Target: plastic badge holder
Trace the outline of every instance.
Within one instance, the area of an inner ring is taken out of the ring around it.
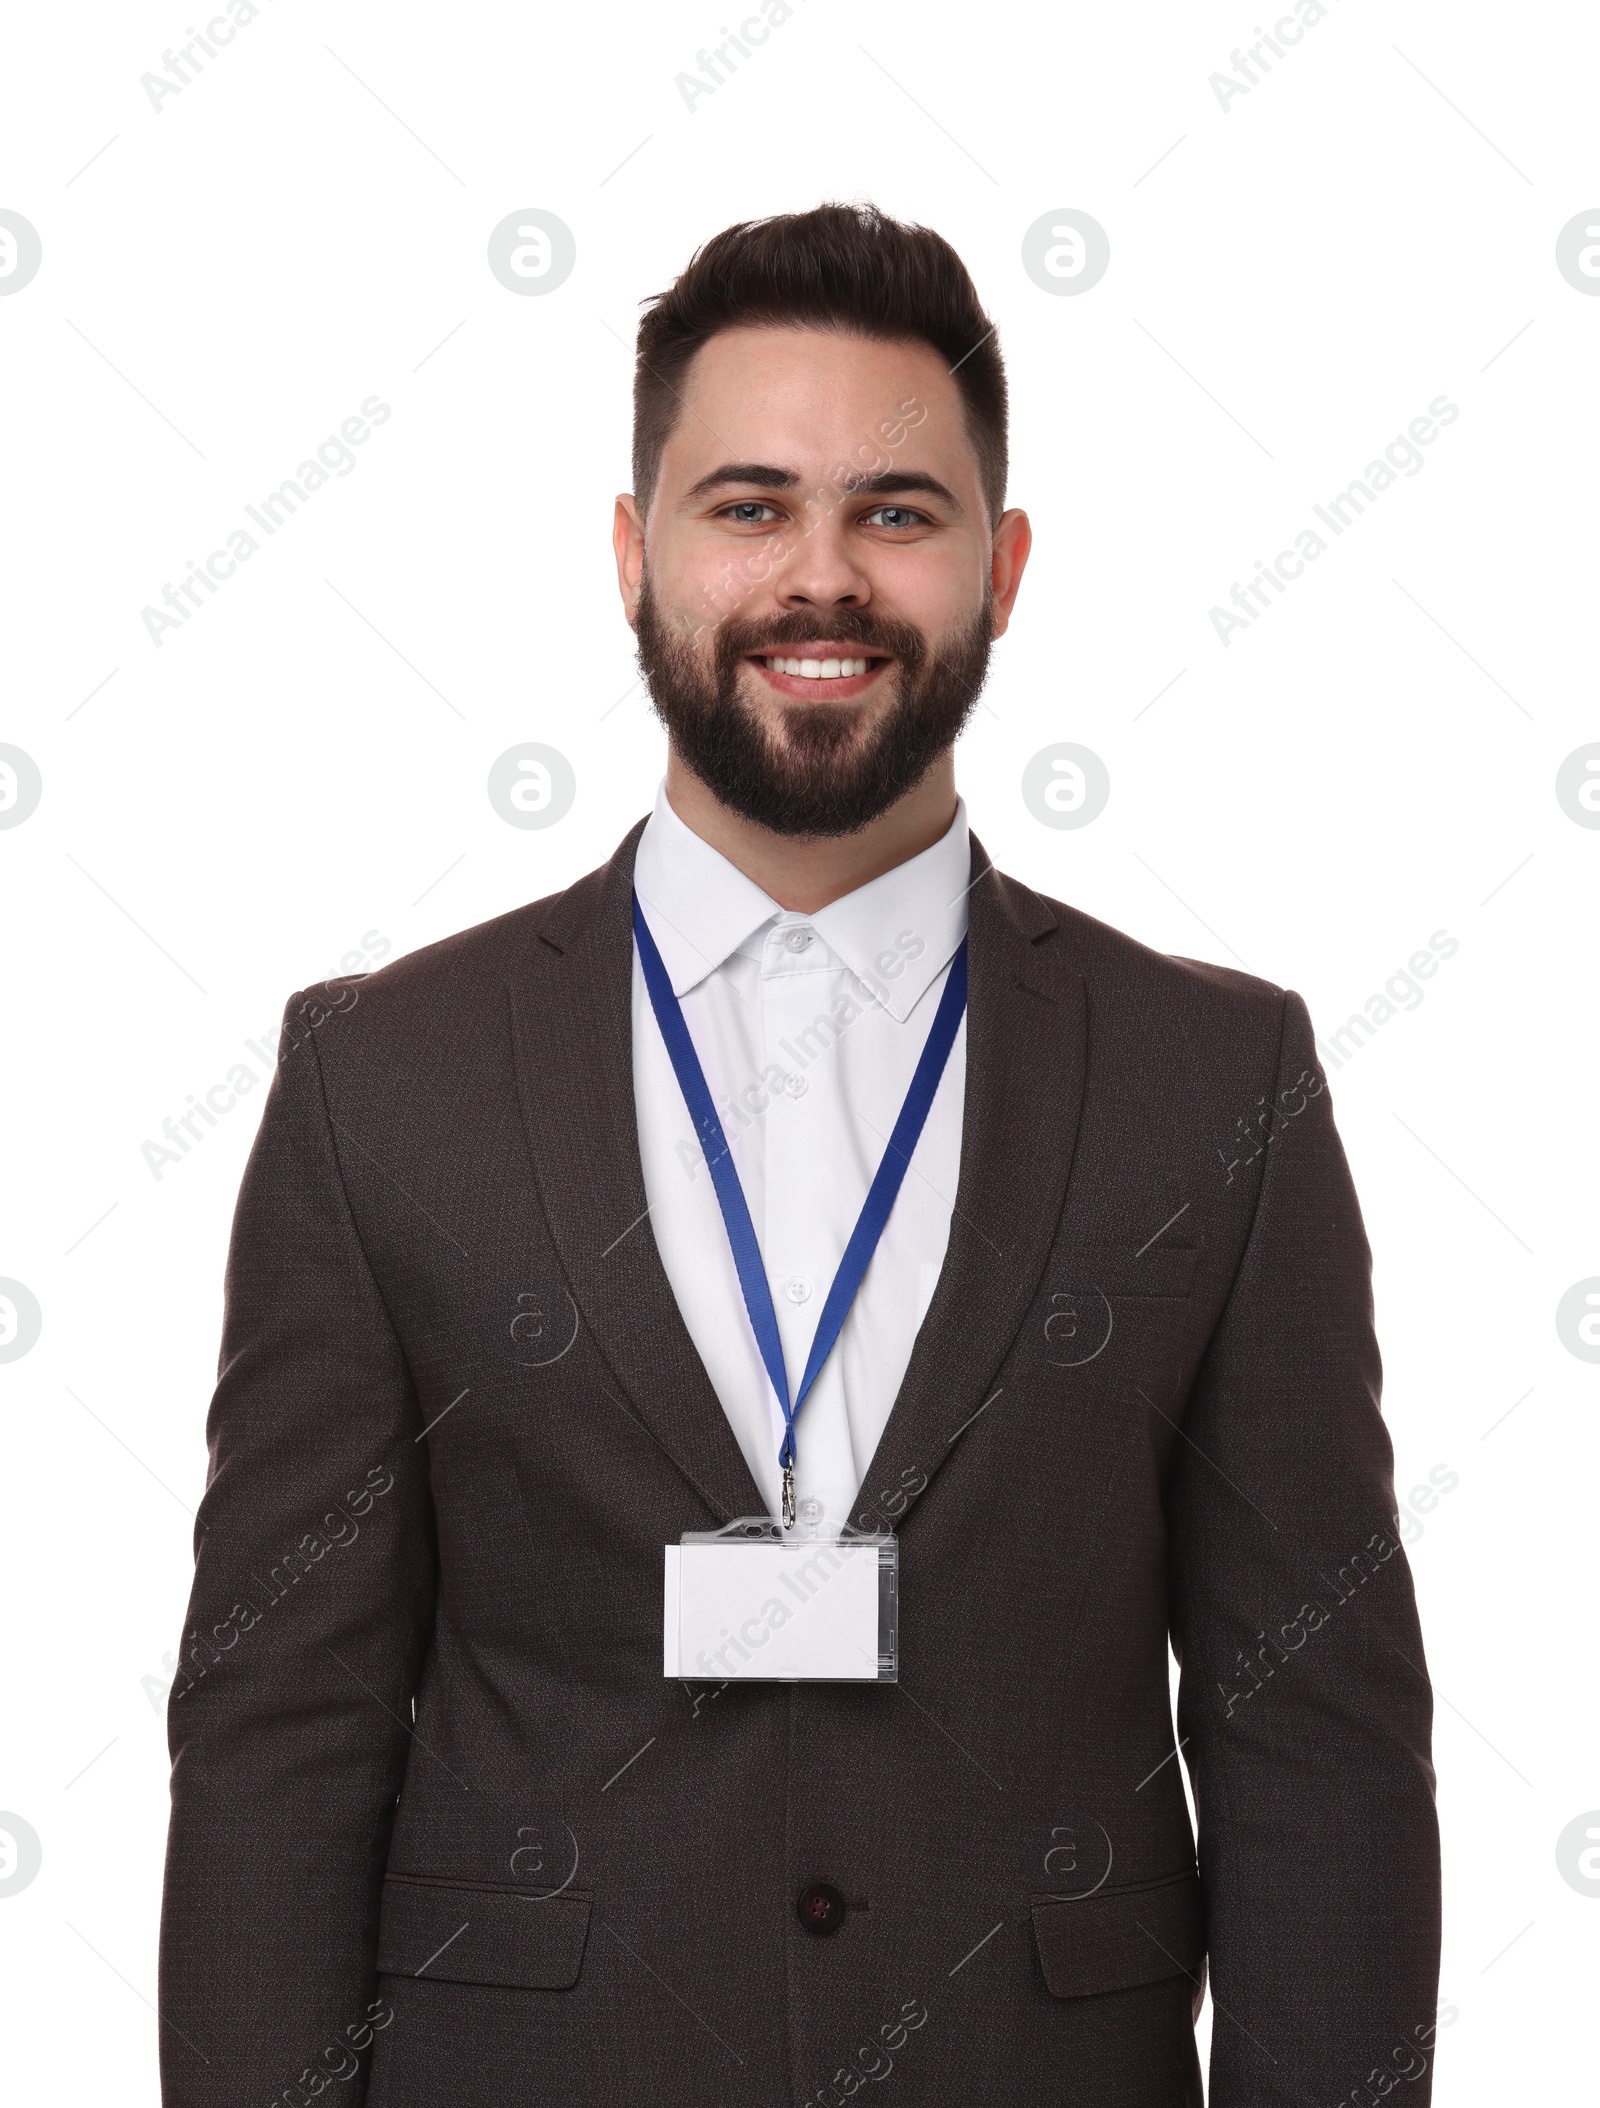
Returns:
[[[664,1675],[694,1681],[812,1681],[896,1683],[898,1676],[898,1538],[894,1535],[823,1527],[805,1519],[803,1501],[800,1522],[788,1532],[772,1517],[740,1518],[715,1532],[685,1533],[678,1545],[665,1546]]]

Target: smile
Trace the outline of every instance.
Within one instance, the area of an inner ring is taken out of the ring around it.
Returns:
[[[820,640],[796,653],[756,653],[748,655],[748,663],[757,668],[771,688],[791,700],[849,701],[869,690],[880,673],[894,661],[885,654],[853,652],[846,643]]]
[[[866,674],[868,662],[865,656],[856,658],[829,657],[824,659],[789,657],[767,657],[762,661],[767,670],[810,679],[837,679]]]

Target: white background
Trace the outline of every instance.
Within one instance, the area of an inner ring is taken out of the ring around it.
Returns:
[[[628,482],[630,350],[637,307],[728,221],[844,196],[936,225],[963,253],[1000,328],[1014,395],[1012,492],[1038,537],[1016,620],[958,761],[975,828],[1003,868],[1162,949],[1239,965],[1304,993],[1324,1040],[1438,929],[1460,949],[1331,1079],[1369,1228],[1400,1493],[1442,1465],[1460,1481],[1408,1532],[1435,1684],[1447,1910],[1437,2100],[1577,2099],[1600,1910],[1557,1873],[1557,1834],[1600,1801],[1592,1650],[1596,1368],[1561,1345],[1557,1300],[1599,1269],[1594,1121],[1596,831],[1573,824],[1553,791],[1562,758],[1600,736],[1593,604],[1599,308],[1555,269],[1557,231],[1596,204],[1593,10],[1342,1],[1225,112],[1207,78],[1256,32],[1247,0],[1046,11],[810,0],[692,113],[675,83],[727,17],[718,0],[566,10],[269,2],[201,76],[154,111],[139,78],[188,34],[182,6],[81,4],[11,15],[0,72],[0,202],[40,230],[43,269],[0,309],[4,418],[4,739],[42,770],[39,810],[0,839],[8,1011],[1,1275],[25,1282],[44,1310],[39,1344],[1,1369],[5,1724],[0,1799],[44,1840],[39,1878],[0,1902],[5,2060],[20,2096],[154,2103],[156,1933],[165,1818],[164,1686],[186,1599],[228,1225],[261,1089],[156,1178],[141,1149],[275,1028],[285,997],[377,932],[395,956],[563,885],[604,858],[655,792],[664,741],[634,682],[607,546],[612,499]],[[1269,611],[1223,646],[1207,614],[1442,393],[1461,415]],[[337,477],[158,648],[140,614],[374,393],[393,411]],[[516,298],[485,267],[489,228],[530,205],[561,215],[578,243],[573,276],[548,297]],[[573,811],[545,832],[507,827],[484,793],[494,758],[525,739],[557,746],[577,772]],[[1079,832],[1042,827],[1019,795],[1027,760],[1062,739],[1089,746],[1110,770],[1109,807]],[[1053,298],[1020,265],[1024,230],[1064,206],[1104,224],[1112,265],[1092,292]]]

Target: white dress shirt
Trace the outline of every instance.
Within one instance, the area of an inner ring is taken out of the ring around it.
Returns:
[[[636,850],[635,887],[717,1105],[768,1274],[792,1396],[802,1377],[823,1304],[899,1114],[967,923],[970,854],[965,803],[938,843],[812,915],[786,911],[675,815],[663,787]],[[821,1501],[825,1525],[846,1522],[899,1388],[943,1262],[959,1168],[967,1037],[964,1017],[892,1213],[835,1346],[796,1418],[796,1499]],[[715,1189],[650,1002],[635,946],[632,1011],[634,1089],[645,1189],[659,1254],[687,1327],[771,1516],[780,1514],[783,1418],[751,1327]]]

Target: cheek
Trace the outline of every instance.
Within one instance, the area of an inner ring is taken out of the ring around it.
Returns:
[[[782,546],[767,537],[672,537],[664,550],[653,541],[647,552],[647,568],[652,594],[664,616],[672,620],[686,640],[702,625],[706,627],[695,641],[695,649],[710,655],[705,631],[727,620],[742,621],[774,612],[784,569]]]
[[[976,617],[988,594],[989,576],[986,548],[966,536],[949,536],[899,549],[875,550],[863,566],[872,584],[875,602],[886,613],[915,625],[936,649],[947,644]]]

